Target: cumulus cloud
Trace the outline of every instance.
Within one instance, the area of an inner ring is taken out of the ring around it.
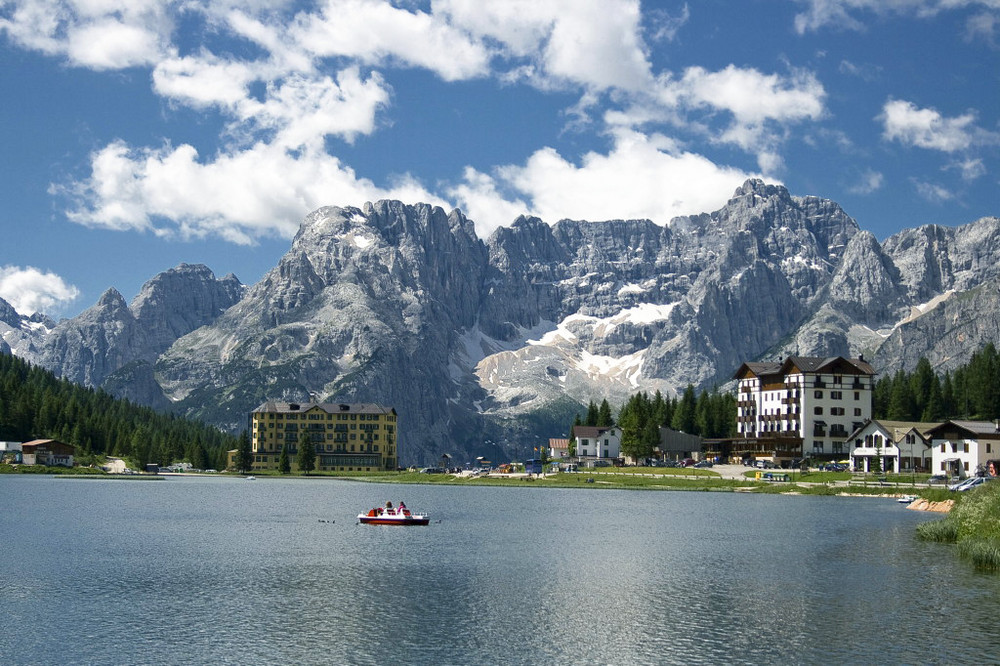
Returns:
[[[288,37],[315,57],[348,57],[370,65],[382,65],[388,60],[394,60],[406,66],[423,68],[433,71],[446,80],[452,81],[485,75],[488,71],[489,52],[476,38],[433,15],[420,11],[408,11],[378,0],[327,0],[318,14],[300,15],[288,31]]]
[[[975,126],[975,115],[970,113],[950,118],[944,116],[936,110],[928,108],[922,109],[910,102],[902,100],[890,100],[885,103],[880,119],[883,124],[883,139],[898,141],[906,145],[950,153],[964,150],[977,143],[986,140],[986,133]]]
[[[529,205],[527,212],[551,223],[563,218],[597,220],[628,218],[647,219],[664,225],[675,216],[715,210],[724,204],[730,194],[748,178],[757,176],[736,169],[721,167],[702,156],[677,150],[673,141],[664,137],[623,131],[616,136],[614,148],[607,154],[587,153],[579,163],[573,163],[551,148],[538,149],[523,165],[509,165],[498,168],[493,176],[476,173],[455,196],[462,196],[473,219],[483,216],[483,231],[491,231],[497,226],[509,224],[512,218],[497,218],[474,209],[477,202],[491,204],[502,199],[496,191],[507,189],[514,191]],[[517,207],[507,206],[503,213],[509,215]]]
[[[97,152],[92,158],[93,172],[88,180],[69,186],[70,191],[62,191],[80,204],[68,213],[71,220],[85,225],[120,230],[144,230],[163,235],[179,234],[183,237],[219,236],[237,244],[252,244],[257,237],[277,235],[291,238],[305,213],[330,202],[346,205],[359,205],[367,201],[387,198],[445,204],[410,179],[403,178],[391,188],[382,188],[356,174],[334,157],[312,147],[293,153],[276,144],[259,143],[248,149],[217,156],[212,161],[202,161],[194,147],[186,145],[156,149],[132,149],[120,141]]]
[[[66,306],[78,297],[80,293],[78,288],[65,282],[63,278],[52,272],[46,272],[34,267],[21,267],[8,265],[0,268],[0,297],[9,303],[19,314],[26,315],[49,312],[54,308]]]
[[[519,64],[512,70],[516,77],[545,87],[565,82],[601,90],[611,89],[638,90],[651,83],[652,77],[642,36],[639,0],[510,0],[506,2],[483,2],[479,0],[434,0],[433,10],[461,29],[497,44],[502,54]]]
[[[636,96],[627,108],[606,113],[605,120],[612,127],[638,128],[657,122],[668,123],[703,136],[713,143],[733,145],[757,157],[758,167],[766,173],[775,174],[783,165],[780,149],[788,135],[788,128],[798,123],[819,121],[826,115],[825,103],[826,91],[813,72],[796,69],[784,75],[730,65],[720,70],[712,71],[696,66],[687,68],[679,77],[669,73],[662,74],[647,94]]]
[[[94,1],[90,0],[14,0],[7,3],[7,13],[0,16],[0,32],[5,32],[16,43],[51,55],[64,57],[70,64],[99,70],[116,69],[153,64],[170,51],[170,35],[174,26],[168,10],[172,3],[153,0]]]

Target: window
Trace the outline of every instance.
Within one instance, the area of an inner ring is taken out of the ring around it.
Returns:
[[[946,450],[945,446],[946,447],[945,443],[942,443],[940,446],[940,452],[944,453]],[[943,470],[943,467],[942,468]]]
[[[842,398],[842,392],[840,391],[831,391],[831,399],[836,400],[841,400]]]
[[[823,413],[823,408],[819,406],[818,406],[814,408],[814,414],[817,415],[822,415]]]
[[[855,391],[854,394],[854,399],[855,401],[860,400],[860,393],[859,391]]]
[[[854,408],[854,416],[860,417],[862,415],[862,411],[861,408]]]
[[[968,442],[965,442],[963,446],[963,451],[964,453],[968,453],[969,451],[969,446]],[[967,470],[967,465],[966,468]]]
[[[814,398],[818,399],[822,399],[823,397],[823,391],[819,390],[815,390],[817,391],[814,391]]]

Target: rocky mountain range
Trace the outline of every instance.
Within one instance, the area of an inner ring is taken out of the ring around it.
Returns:
[[[130,305],[113,289],[80,316],[55,323],[39,314],[27,319],[0,300],[1,347],[76,381],[164,409],[174,409],[235,431],[246,426],[247,412],[265,399],[361,401],[393,405],[401,415],[400,452],[404,463],[430,463],[446,452],[458,458],[523,456],[550,437],[561,436],[583,404],[606,397],[615,406],[637,390],[676,392],[691,384],[700,389],[725,384],[742,361],[790,355],[863,355],[882,373],[911,368],[925,355],[940,372],[960,365],[987,341],[1000,342],[1000,220],[988,217],[958,228],[928,226],[904,230],[881,243],[829,199],[792,196],[786,189],[751,179],[717,212],[673,219],[664,227],[645,220],[545,222],[524,216],[482,241],[462,212],[385,200],[354,207],[323,207],[306,217],[288,252],[260,282],[248,288],[231,275],[218,280],[205,266],[182,265],[152,278]]]

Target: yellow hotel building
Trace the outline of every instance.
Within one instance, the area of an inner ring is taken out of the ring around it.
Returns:
[[[277,470],[281,450],[285,445],[293,471],[297,471],[296,456],[301,433],[307,433],[316,450],[316,471],[366,471],[395,470],[397,466],[397,414],[393,408],[372,404],[312,403],[289,403],[269,401],[262,404],[251,412],[251,447],[253,458],[252,471]]]

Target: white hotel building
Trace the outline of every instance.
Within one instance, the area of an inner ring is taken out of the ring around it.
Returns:
[[[863,358],[851,359],[837,356],[825,358],[813,357],[789,357],[781,362],[744,363],[733,378],[739,381],[737,400],[737,421],[738,439],[732,442],[731,456],[769,460],[779,462],[801,457],[836,459],[846,458],[854,447],[846,439],[872,415],[872,395],[875,371]]]

